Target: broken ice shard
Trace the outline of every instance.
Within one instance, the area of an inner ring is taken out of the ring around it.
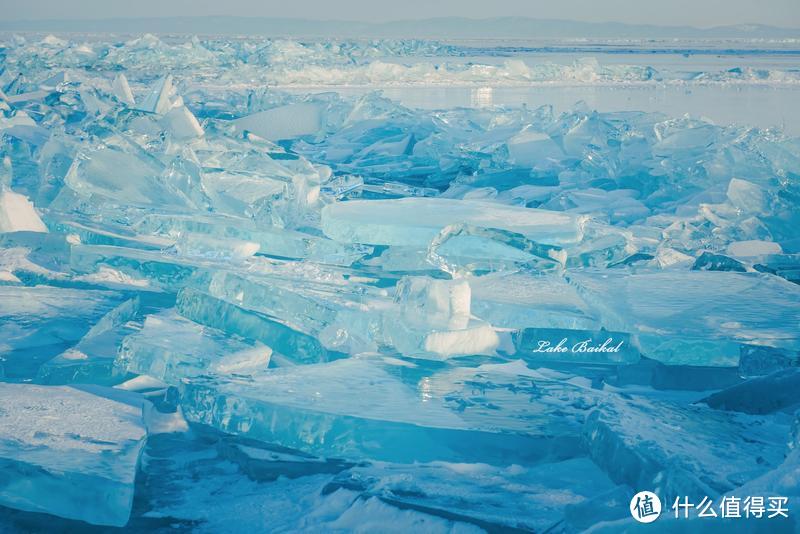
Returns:
[[[472,321],[463,328],[447,330],[432,330],[428,327],[421,329],[407,323],[386,321],[386,335],[394,347],[405,356],[427,359],[446,359],[451,357],[469,355],[492,355],[501,342],[497,333],[489,324],[478,321]]]
[[[757,214],[761,213],[768,209],[768,200],[766,191],[761,187],[754,183],[744,180],[736,178],[732,178],[729,183],[727,191],[727,196],[732,205],[745,212]]]
[[[498,327],[516,329],[529,327],[535,328],[599,330],[601,326],[598,312],[590,307],[583,299],[574,285],[570,285],[563,277],[552,275],[534,275],[526,273],[512,272],[495,274],[473,278],[469,280],[472,295],[471,306],[472,313]]]
[[[48,230],[35,210],[33,204],[23,195],[11,191],[0,186],[0,233],[29,231],[27,232],[47,232]]]
[[[122,303],[104,316],[81,338],[79,342],[45,363],[39,368],[36,378],[37,383],[56,385],[61,384],[80,383],[109,384],[114,381],[112,368],[120,343],[125,336],[134,333],[136,326],[132,323],[139,309],[139,299],[135,297]]]
[[[128,142],[121,142],[120,146],[110,143],[106,146],[82,153],[75,161],[65,178],[66,184],[80,196],[92,198],[114,205],[138,206],[143,207],[178,208],[187,206],[187,199],[170,190],[161,178],[163,166],[158,160],[140,149],[135,151]]]
[[[171,98],[175,92],[172,76],[167,75],[154,82],[149,91],[149,92],[138,106],[138,109],[147,112],[157,114],[163,114],[167,112],[171,106]]]
[[[629,401],[621,399],[614,403],[602,405],[589,416],[585,425],[584,434],[592,459],[607,472],[612,479],[633,488],[650,487],[659,495],[686,495],[692,498],[712,497],[729,491],[744,481],[764,473],[782,462],[787,428],[772,424],[751,415],[749,419],[728,413],[637,399]]]
[[[563,156],[563,151],[548,135],[528,130],[521,132],[508,140],[507,143],[510,159],[517,165],[522,166],[531,166],[540,165],[546,162],[550,158],[557,160]]]
[[[115,77],[112,83],[112,91],[119,101],[127,105],[132,106],[134,105],[134,98],[127,79],[124,74],[120,73],[115,76]]]
[[[327,283],[320,280],[311,280],[272,273],[272,276],[245,276],[235,273],[220,271],[212,275],[208,285],[208,291],[211,296],[230,302],[247,309],[280,319],[285,324],[305,333],[316,335],[335,319],[337,310],[348,303],[348,289],[353,289],[355,294],[360,293],[354,288],[349,288],[340,282]],[[302,281],[302,285],[297,282]]]
[[[800,287],[776,276],[751,273],[677,270],[673,271],[643,272],[627,275],[616,272],[576,272],[568,275],[584,299],[603,314],[603,326],[609,329],[637,334],[642,354],[667,364],[678,364],[734,367],[738,365],[741,344],[762,345],[793,350],[800,350],[800,305]]]
[[[788,409],[796,408],[800,403],[800,370],[795,368],[778,371],[766,376],[754,378],[713,394],[701,401],[713,408],[717,409],[737,411],[753,414],[765,414]]]
[[[520,269],[542,271],[557,271],[564,267],[568,255],[561,247],[535,242],[518,233],[492,228],[486,228],[460,223],[447,226],[433,238],[427,250],[426,261],[432,265],[456,278],[482,272]]]
[[[400,245],[426,247],[441,230],[450,224],[463,223],[478,227],[506,230],[520,234],[538,243],[553,245],[573,243],[581,240],[585,218],[565,213],[505,206],[489,202],[432,198],[403,198],[395,200],[353,201],[339,202],[326,206],[322,211],[322,229],[328,237],[338,241],[382,245]]]
[[[180,383],[182,404],[187,419],[233,433],[326,457],[358,459],[371,458],[399,462],[443,460],[452,461],[478,461],[502,465],[544,458],[571,458],[580,451],[580,428],[589,409],[597,404],[598,393],[566,383],[546,379],[517,362],[505,365],[487,365],[476,368],[460,368],[434,375],[407,366],[404,362],[365,357],[343,359],[332,362],[272,369],[244,378],[197,378]],[[559,410],[560,418],[550,418],[551,410]],[[469,394],[481,390],[483,395]]]
[[[181,234],[174,246],[174,251],[179,255],[190,257],[228,261],[233,263],[242,261],[254,255],[260,249],[258,243],[228,239],[220,239],[200,234],[186,233]]]
[[[260,342],[295,362],[304,363],[324,361],[328,359],[328,353],[317,339],[294,329],[279,320],[264,314],[245,309],[197,290],[186,288],[178,293],[176,308],[181,315],[195,322],[251,340]]]
[[[126,337],[121,345],[116,364],[121,370],[146,375],[168,382],[176,382],[183,378],[207,374],[249,374],[268,368],[272,349],[263,345],[246,343],[241,340],[227,337],[222,333],[195,323],[178,315],[173,310],[147,316],[141,330]]]
[[[213,217],[201,214],[184,215],[160,214],[154,213],[145,216],[133,225],[141,233],[156,235],[171,239],[176,235],[191,234],[204,234],[220,240],[232,239],[257,244],[259,254],[288,258],[308,259],[322,263],[341,265],[349,265],[370,251],[369,247],[356,246],[341,244],[326,238],[288,229],[256,224],[253,219],[215,214]]]
[[[403,320],[412,323],[420,324],[430,328],[455,329],[465,328],[469,322],[471,294],[470,285],[466,280],[457,280],[451,281],[431,279],[426,277],[405,277],[397,283],[395,301],[399,303]]]
[[[516,466],[501,467],[478,463],[471,464],[440,462],[405,465],[374,463],[358,465],[342,473],[331,482],[330,488],[358,489],[364,496],[378,496],[384,501],[403,507],[422,510],[449,517],[457,517],[482,527],[487,531],[545,531],[561,523],[566,506],[581,503],[610,491],[614,486],[606,474],[588,459],[581,457],[558,462],[538,464],[534,466]],[[501,480],[503,484],[513,484],[514,492],[498,491],[497,485]],[[558,498],[553,498],[554,492],[558,492]]]
[[[41,364],[66,350],[83,337],[95,323],[125,300],[124,296],[114,292],[94,290],[83,290],[43,286],[29,287],[0,286],[0,356],[5,361],[6,379],[18,379],[33,378]]]
[[[160,119],[160,122],[165,129],[170,132],[173,137],[178,140],[185,140],[201,136],[203,135],[204,131],[197,118],[193,115],[189,109],[184,106],[179,106],[171,109]]]
[[[288,139],[316,133],[322,127],[322,115],[319,106],[312,103],[298,103],[274,108],[243,117],[233,122],[239,130],[252,132],[262,138],[274,141],[284,139]]]
[[[201,263],[199,260],[167,254],[157,251],[117,246],[75,244],[70,249],[70,265],[73,270],[96,282],[102,283],[102,277],[96,275],[105,273],[117,275],[110,280],[142,290],[146,289],[173,288],[185,285],[187,279],[197,270]]]
[[[0,474],[0,505],[23,510],[46,513],[99,525],[121,527],[128,522],[134,494],[134,481],[140,456],[146,437],[142,403],[118,401],[118,395],[99,388],[84,390],[72,387],[31,385],[0,383]]]
[[[421,358],[442,359],[460,355],[493,354],[500,341],[496,331],[487,323],[472,319],[470,313],[470,286],[466,280],[438,280],[425,277],[405,277],[397,283],[394,301],[399,309],[383,311],[386,315],[383,325],[385,339],[404,355]]]

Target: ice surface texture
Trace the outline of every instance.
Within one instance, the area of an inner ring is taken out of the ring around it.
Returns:
[[[132,505],[137,466],[146,436],[142,404],[130,404],[102,396],[103,390],[95,390],[99,395],[71,387],[47,387],[17,384],[0,384],[0,461],[2,465],[0,481],[0,503],[20,509],[48,513],[101,525],[122,526],[127,523]]]
[[[716,125],[706,120],[632,111],[599,113],[582,104],[558,115],[550,108],[492,106],[425,111],[404,107],[382,95],[301,91],[300,84],[602,84],[630,86],[799,83],[796,69],[681,73],[639,65],[604,65],[592,59],[562,66],[509,57],[480,63],[468,48],[421,41],[163,40],[150,35],[120,42],[97,36],[87,41],[15,36],[0,45],[0,531],[81,530],[84,522],[125,527],[128,532],[191,531],[396,531],[431,532],[526,531],[575,532],[590,528],[627,528],[629,498],[638,490],[654,490],[663,498],[783,493],[797,513],[798,365],[800,354],[800,143],[778,131]]]

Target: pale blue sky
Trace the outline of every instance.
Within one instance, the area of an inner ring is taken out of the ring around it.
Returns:
[[[369,0],[214,0],[0,0],[0,18],[17,19],[151,17],[225,15],[380,21],[450,16],[481,18],[500,16],[525,16],[537,18],[558,18],[593,22],[610,21],[664,25],[686,25],[702,27],[746,23],[755,23],[800,28],[800,0],[395,0],[391,1]]]

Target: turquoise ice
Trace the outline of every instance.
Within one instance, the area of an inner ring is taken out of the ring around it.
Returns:
[[[0,412],[0,462],[3,474],[0,478],[0,504],[24,510],[49,513],[98,525],[125,526],[130,515],[134,492],[134,480],[146,436],[142,403],[115,399],[113,394],[100,389],[12,384],[0,384],[0,396],[3,408]]]
[[[548,45],[384,40],[30,34],[0,35],[0,531],[81,531],[93,525],[133,533],[259,531],[550,532],[619,531],[630,527],[629,499],[637,490],[656,490],[667,508],[675,496],[786,495],[797,510],[800,331],[800,149],[791,104],[800,80],[789,41],[703,41],[560,42],[557,56]],[[655,530],[683,527],[662,517]],[[795,518],[774,528],[796,530]]]

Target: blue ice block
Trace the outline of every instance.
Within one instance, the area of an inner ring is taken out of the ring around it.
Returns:
[[[0,504],[23,510],[46,513],[99,525],[122,527],[127,523],[131,511],[137,467],[146,437],[142,403],[116,401],[114,395],[104,396],[104,389],[94,389],[97,395],[74,387],[29,385],[0,383],[0,488]]]

